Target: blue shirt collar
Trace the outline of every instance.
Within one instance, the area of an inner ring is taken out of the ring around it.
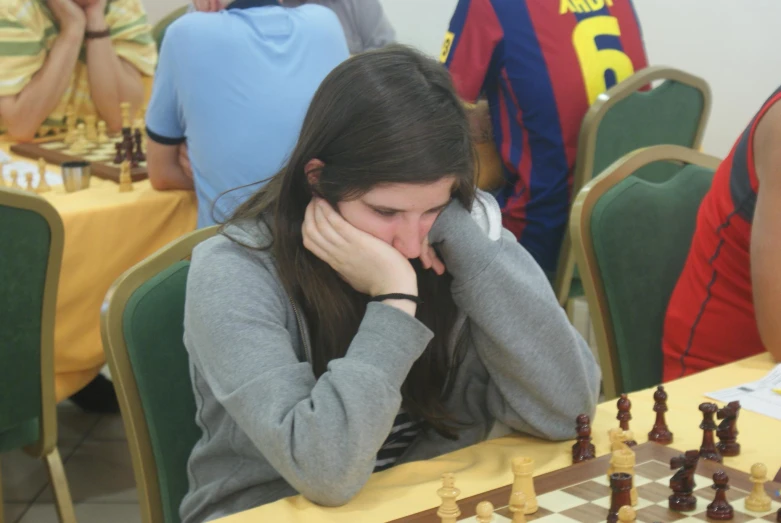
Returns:
[[[279,0],[235,0],[225,9],[244,9],[257,7],[274,6],[274,5],[278,6],[280,5]]]

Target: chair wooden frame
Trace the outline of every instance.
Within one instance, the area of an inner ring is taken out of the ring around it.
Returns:
[[[54,331],[58,285],[62,263],[64,243],[64,228],[62,220],[56,209],[45,198],[20,190],[0,187],[0,205],[31,211],[38,214],[47,222],[50,232],[50,243],[43,295],[41,315],[41,345],[40,349],[41,405],[40,433],[38,441],[24,449],[29,455],[44,460],[48,470],[54,494],[57,513],[62,523],[75,523],[75,515],[71,496],[62,461],[57,446],[58,437],[56,403],[54,377]],[[0,523],[3,523],[3,509],[2,492],[0,489]]]
[[[705,80],[680,70],[662,66],[652,66],[640,71],[601,94],[588,110],[583,120],[579,135],[576,160],[574,169],[572,191],[573,201],[583,186],[594,177],[593,167],[599,127],[607,112],[619,102],[653,82],[659,80],[670,80],[694,87],[702,93],[704,102],[703,109],[692,146],[693,149],[699,149],[711,109],[711,90]],[[575,266],[575,257],[573,253],[571,237],[568,228],[563,237],[554,283],[554,291],[561,306],[568,307],[570,289]]]
[[[175,263],[189,258],[195,246],[216,234],[219,227],[213,226],[189,233],[172,242],[125,272],[111,286],[104,300],[101,311],[101,335],[107,359],[116,391],[131,454],[134,473],[138,489],[141,519],[145,523],[164,523],[159,481],[148,428],[136,380],[131,366],[124,335],[123,317],[127,303],[138,288],[150,279]]]
[[[614,186],[644,166],[659,161],[672,161],[715,169],[719,166],[721,159],[676,145],[662,145],[640,149],[628,154],[614,163],[585,185],[574,201],[570,219],[569,229],[573,241],[574,255],[578,265],[582,270],[582,279],[591,317],[603,374],[603,390],[606,401],[614,398],[621,392],[622,375],[617,360],[617,350],[608,303],[593,247],[591,232],[591,218],[594,207],[601,197]]]

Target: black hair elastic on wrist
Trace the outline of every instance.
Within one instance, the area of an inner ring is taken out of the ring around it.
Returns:
[[[408,300],[413,302],[417,304],[421,304],[424,302],[418,296],[414,295],[399,293],[392,293],[372,297],[369,301],[372,302],[378,302],[391,299],[402,300]]]

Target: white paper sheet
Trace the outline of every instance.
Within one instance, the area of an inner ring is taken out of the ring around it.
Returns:
[[[710,398],[721,402],[740,401],[741,408],[781,420],[781,393],[773,391],[781,389],[781,364],[775,366],[771,372],[760,380],[735,387],[705,394]]]
[[[17,183],[24,188],[26,187],[26,174],[30,171],[33,175],[32,186],[37,188],[39,180],[38,168],[37,163],[23,160],[8,163],[4,163],[2,155],[4,153],[0,150],[0,172],[5,182],[5,187],[10,187],[11,183],[11,172],[15,170],[18,171]],[[47,170],[46,175],[46,181],[51,186],[63,184],[61,175]]]

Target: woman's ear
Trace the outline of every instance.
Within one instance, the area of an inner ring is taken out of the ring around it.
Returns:
[[[324,162],[316,158],[309,160],[305,166],[305,171],[309,185],[312,187],[316,187],[318,185],[321,171],[324,166]]]

